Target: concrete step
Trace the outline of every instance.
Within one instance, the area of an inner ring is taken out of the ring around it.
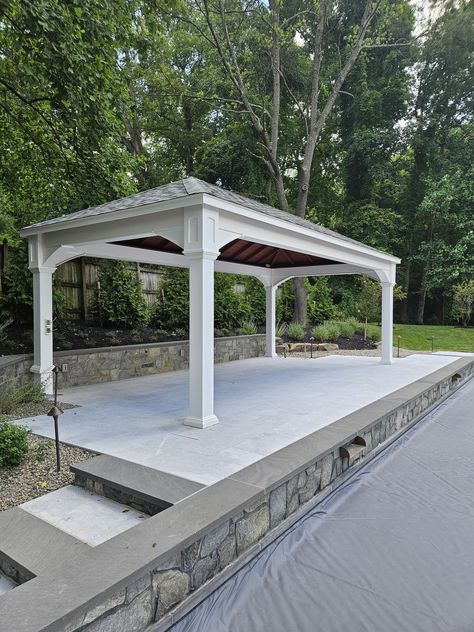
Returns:
[[[23,504],[20,508],[39,519],[81,542],[93,547],[98,545],[132,527],[142,522],[149,516],[128,506],[76,486],[70,485]]]
[[[66,557],[71,560],[78,554],[89,548],[86,544],[37,517],[20,507],[16,507],[0,513],[0,571],[17,584],[23,583],[54,568]]]
[[[203,488],[203,484],[174,475],[128,461],[112,456],[103,454],[78,464],[71,465],[71,470],[75,475],[74,484],[134,508],[149,515],[154,515],[173,505]]]

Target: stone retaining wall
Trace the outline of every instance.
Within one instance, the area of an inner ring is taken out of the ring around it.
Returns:
[[[282,526],[299,510],[312,506],[330,490],[337,488],[368,455],[373,456],[389,441],[402,432],[438,401],[454,390],[474,372],[474,362],[450,375],[364,428],[363,422],[357,434],[366,440],[366,447],[362,455],[350,464],[340,456],[341,444],[336,444],[326,452],[314,457],[314,461],[296,468],[287,479],[263,491],[248,505],[220,523],[212,525],[206,533],[184,548],[173,553],[129,586],[87,612],[67,628],[69,632],[86,630],[90,632],[121,632],[149,630],[159,631],[168,629],[183,613],[169,614],[175,607],[192,599],[193,593],[234,563],[254,549],[256,555],[259,542],[270,535],[272,530]],[[191,607],[198,602],[194,598]]]
[[[189,341],[171,341],[169,342],[56,352],[54,358],[56,364],[68,364],[68,372],[59,374],[59,387],[70,387],[118,380],[187,368],[189,361]],[[258,334],[246,336],[235,336],[215,339],[215,359],[217,363],[256,357],[265,355],[265,335]],[[0,358],[0,382],[0,390],[7,386],[18,387],[32,380],[34,375],[29,372],[32,362],[32,356],[14,356],[10,358]]]

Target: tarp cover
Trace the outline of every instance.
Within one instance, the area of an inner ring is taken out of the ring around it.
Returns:
[[[472,380],[356,475],[174,626],[172,632],[319,632],[401,632],[474,631],[474,384]]]

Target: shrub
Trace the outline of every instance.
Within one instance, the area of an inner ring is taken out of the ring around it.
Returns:
[[[16,425],[3,418],[0,422],[0,466],[13,465],[18,465],[25,457],[29,450],[27,438],[31,431],[27,427],[20,425]]]
[[[355,328],[352,323],[353,322],[344,321],[338,323],[340,335],[341,336],[345,338],[352,338],[355,332]]]
[[[307,290],[308,306],[308,317],[311,322],[322,322],[333,319],[337,317],[337,309],[333,302],[333,293],[328,284],[327,278],[321,277],[315,277],[311,282],[306,278],[305,285]]]
[[[354,317],[348,317],[350,318],[346,318],[344,322],[352,326],[354,333],[358,333],[362,334],[364,330],[364,324],[358,321],[358,319]]]
[[[15,410],[20,405],[26,403],[38,403],[44,401],[45,397],[41,384],[35,381],[18,388],[12,387],[7,387],[0,391],[0,413],[7,414]]]
[[[315,327],[314,327],[312,331],[312,337],[318,342],[324,342],[329,340],[329,334],[328,329],[326,325],[319,325]]]
[[[240,335],[252,335],[257,333],[257,327],[255,322],[253,318],[249,318],[241,323],[239,327],[237,329],[237,333]]]
[[[305,331],[304,326],[299,323],[293,322],[288,325],[287,333],[290,339],[299,341],[304,339],[305,335]]]
[[[327,331],[327,340],[330,341],[335,341],[341,334],[340,326],[339,323],[335,322],[327,322],[325,324]]]
[[[284,337],[287,333],[288,329],[288,324],[285,322],[278,322],[276,328],[276,336],[282,338],[280,337]]]
[[[142,285],[137,273],[129,267],[128,262],[118,261],[107,261],[101,263],[99,270],[100,289],[97,290],[96,299],[96,305],[99,317],[104,323],[126,328],[133,329],[147,323],[149,312],[143,292]]]
[[[379,342],[381,339],[381,331],[379,327],[373,325],[369,325],[367,329],[367,337],[373,341],[374,342]]]

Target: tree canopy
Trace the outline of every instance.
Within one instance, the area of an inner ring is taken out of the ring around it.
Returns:
[[[421,28],[410,0],[286,0],[163,0],[4,0],[0,5],[0,239],[10,249],[2,280],[2,308],[14,315],[29,301],[30,289],[24,247],[17,233],[21,226],[190,175],[194,175],[306,217],[403,259],[397,281],[407,295],[397,306],[399,320],[410,322],[445,322],[456,317],[455,289],[474,278],[474,125],[473,120],[474,0],[437,2],[432,21]],[[315,311],[313,294],[323,292],[319,284],[300,282],[285,296],[298,321],[307,316],[306,296],[310,296],[309,318]],[[323,289],[343,304],[360,292],[358,281],[330,279]]]

